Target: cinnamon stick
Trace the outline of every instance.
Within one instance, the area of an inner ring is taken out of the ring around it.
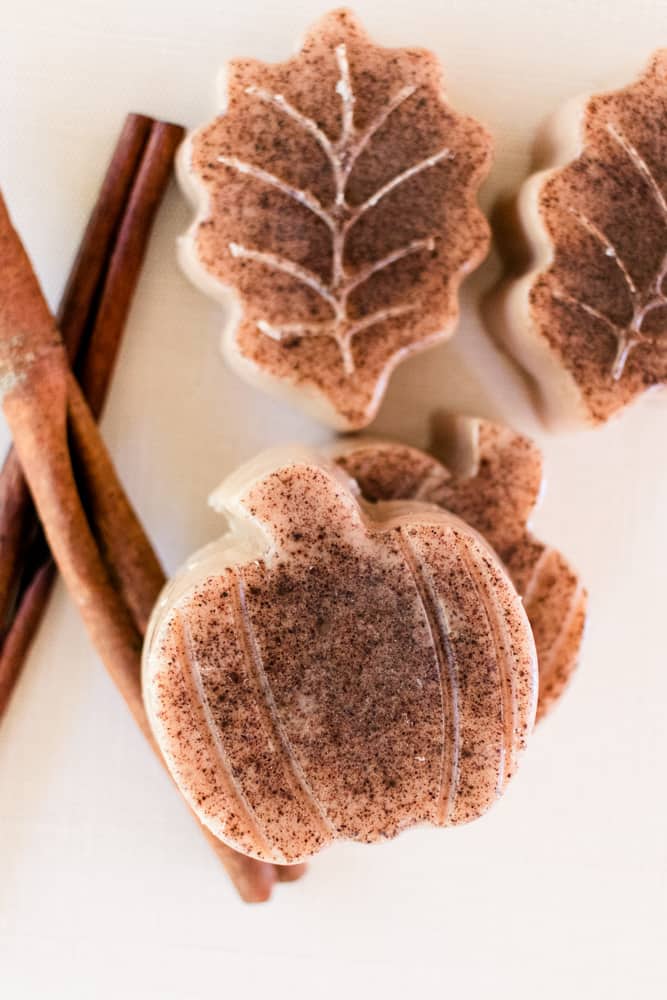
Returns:
[[[11,624],[21,582],[21,561],[35,528],[36,518],[29,491],[15,452],[11,447],[0,473],[0,636],[4,637]],[[0,666],[0,717],[5,705],[2,696],[2,689],[11,690],[3,670]]]
[[[45,559],[34,574],[30,576],[29,581],[24,591],[13,622],[4,639],[2,653],[2,668],[0,672],[0,710],[7,704],[18,678],[50,594],[55,576],[55,566],[48,552]]]
[[[82,387],[97,417],[101,412],[133,293],[141,267],[156,210],[170,176],[174,153],[184,131],[177,126],[132,114],[127,117],[69,279],[59,314],[64,327],[63,341],[81,373]],[[33,534],[42,532],[15,455],[11,450],[0,475],[0,611],[4,632],[0,650],[0,718],[6,706],[40,616],[37,595],[44,609],[50,592],[46,584],[30,591],[33,578],[51,558],[44,543],[42,562],[33,565],[32,576],[20,571],[20,563]],[[162,583],[162,572],[152,555],[143,554],[148,590],[138,622],[145,628],[149,608]],[[100,513],[100,526],[111,556],[111,564],[136,557],[133,548],[123,542],[123,530],[108,529]],[[31,614],[22,613],[22,601],[28,600]],[[92,470],[83,468],[82,477],[88,476]]]
[[[15,451],[11,447],[0,473],[0,719],[4,712],[42,613],[47,604],[54,573],[46,569],[51,558]],[[129,113],[124,124],[67,282],[58,315],[58,322],[69,357],[73,361],[88,354],[99,301],[104,301],[103,284],[128,200],[154,123],[146,116]],[[98,408],[102,397],[101,388],[109,384],[116,353],[110,350],[105,357],[99,356],[96,361]],[[41,550],[42,560],[32,559],[27,567],[29,548]],[[40,575],[41,585],[32,588],[33,580]],[[118,290],[111,286],[108,293],[113,294]],[[145,220],[150,229],[150,218]]]
[[[0,379],[5,390],[3,408],[14,438],[16,451],[23,468],[58,568],[81,614],[94,645],[148,741],[155,747],[142,703],[140,681],[140,660],[142,637],[110,574],[79,496],[70,450],[83,440],[88,448],[103,456],[102,465],[111,466],[93,420],[81,419],[87,408],[68,366],[65,351],[20,241],[11,225],[4,203],[0,207],[0,271],[6,293],[0,305]],[[243,897],[253,900],[267,899],[276,876],[272,866],[242,858],[204,831],[221,859],[229,868]]]
[[[152,550],[116,478],[113,468],[78,386],[68,368],[65,352],[27,257],[2,205],[0,213],[0,267],[6,295],[0,306],[0,378],[5,389],[4,410],[14,437],[17,451],[46,530],[47,537],[63,578],[80,610],[92,640],[141,728],[155,749],[142,704],[140,685],[140,654],[143,625],[162,577]],[[302,867],[279,874],[276,867],[239,855],[205,832],[245,900],[266,900],[276,879],[299,877]],[[117,563],[118,541],[125,534],[136,557]],[[84,479],[84,488],[80,493],[75,468]],[[87,496],[91,511],[85,510],[81,495]]]
[[[91,324],[86,351],[81,361],[73,366],[93,415],[99,417],[105,398],[108,381],[108,359],[116,357],[126,319],[144,258],[153,220],[172,172],[174,154],[183,137],[183,129],[170,123],[156,121],[151,127],[146,144],[120,225],[115,246],[110,258],[102,290],[99,307]]]
[[[75,362],[94,323],[96,299],[101,296],[102,284],[109,267],[109,263],[126,208],[154,123],[150,117],[134,113],[127,115],[66,283],[57,317],[57,323],[71,363]]]

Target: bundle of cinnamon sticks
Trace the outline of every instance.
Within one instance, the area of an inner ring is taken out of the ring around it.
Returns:
[[[46,603],[57,566],[98,652],[138,724],[156,753],[141,698],[140,655],[146,624],[165,578],[151,545],[124,492],[95,423],[101,411],[155,214],[171,173],[174,153],[184,131],[178,126],[130,114],[122,131],[65,290],[56,322],[51,315],[27,255],[0,195],[0,380],[4,412],[15,442],[0,475],[0,717],[5,708]],[[239,855],[201,827],[245,901],[267,900],[276,881],[291,881],[303,874],[304,866],[280,867]]]

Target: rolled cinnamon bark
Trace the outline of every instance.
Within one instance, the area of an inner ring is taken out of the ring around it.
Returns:
[[[118,322],[115,345],[102,355],[94,335],[106,297],[117,294],[117,282],[104,281],[113,255],[122,263],[122,255],[113,251],[119,241],[119,232],[131,192],[144,188],[137,177],[154,122],[148,117],[131,113],[127,116],[67,281],[58,315],[58,324],[70,361],[80,363],[94,351],[98,407],[111,377],[125,314],[114,309],[113,316]],[[15,451],[11,447],[0,473],[0,719],[3,714],[18,678],[32,638],[47,603],[54,575],[52,559]],[[153,216],[145,213],[138,220],[144,226],[137,238],[145,247]],[[170,131],[174,150],[182,134],[180,126],[159,124]],[[162,185],[166,184],[172,158],[165,156],[160,166]],[[138,275],[142,254],[135,254],[133,260]],[[155,211],[157,200],[146,202]],[[127,268],[116,267],[117,274],[125,270],[128,279]]]

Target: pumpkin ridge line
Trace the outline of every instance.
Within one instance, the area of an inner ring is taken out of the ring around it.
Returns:
[[[255,632],[247,608],[245,596],[245,584],[241,571],[236,576],[236,585],[233,590],[235,616],[246,654],[246,662],[254,684],[260,695],[257,704],[270,732],[274,734],[283,752],[283,772],[292,786],[298,788],[307,807],[326,842],[336,837],[338,832],[315,793],[292,746],[291,742],[281,718],[257,643]]]
[[[180,626],[184,650],[182,673],[191,691],[191,695],[197,699],[206,724],[206,729],[221,771],[226,779],[226,783],[239,804],[246,823],[250,828],[263,848],[269,854],[277,849],[247,798],[234,774],[219,728],[215,723],[204,687],[198,660],[195,654],[191,631],[185,618],[181,613],[177,613],[177,620]]]
[[[398,533],[400,546],[406,566],[414,583],[429,630],[440,683],[443,737],[440,786],[436,814],[436,824],[443,826],[449,822],[458,790],[459,768],[459,724],[458,701],[455,679],[457,668],[456,655],[449,639],[449,627],[446,614],[422,568],[422,563],[402,528]]]
[[[514,769],[515,756],[513,739],[516,721],[516,699],[513,685],[508,676],[506,667],[507,651],[507,633],[505,624],[498,621],[498,614],[490,607],[490,596],[486,582],[482,575],[476,556],[472,554],[467,544],[462,547],[462,560],[485,615],[493,641],[496,658],[496,667],[499,679],[501,699],[501,715],[503,735],[502,743],[503,751],[498,777],[497,794],[501,793]]]

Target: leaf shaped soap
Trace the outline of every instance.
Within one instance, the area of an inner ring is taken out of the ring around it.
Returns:
[[[227,480],[212,499],[230,523],[227,535],[200,553],[172,580],[155,612],[144,655],[144,698],[154,734],[177,784],[202,821],[236,850],[279,863],[297,862],[337,838],[374,842],[419,822],[446,825],[470,821],[485,811],[505,788],[534,722],[537,681],[534,643],[521,601],[493,552],[475,532],[452,514],[422,502],[363,504],[353,484],[336,465],[313,454],[297,451],[268,453]]]
[[[536,382],[545,415],[552,421],[599,424],[647,390],[667,381],[667,48],[656,53],[642,77],[624,89],[575,101],[561,112],[547,132],[547,159],[555,165],[534,175],[524,185],[517,202],[519,231],[532,253],[529,272],[504,288],[487,310],[493,327]]]
[[[227,104],[223,114],[194,133],[182,150],[179,174],[198,211],[194,225],[181,242],[181,260],[188,275],[207,292],[233,305],[223,344],[228,361],[244,377],[268,390],[294,399],[338,429],[365,427],[376,413],[392,369],[406,355],[450,336],[458,315],[457,291],[462,278],[487,254],[488,227],[475,202],[476,191],[489,167],[491,142],[485,130],[472,119],[456,113],[444,99],[440,67],[431,52],[414,49],[386,49],[373,45],[349,10],[328,13],[308,35],[298,55],[279,65],[238,58],[229,64],[226,77]]]
[[[563,692],[578,663],[586,616],[587,595],[578,575],[560,552],[536,539],[527,526],[540,494],[543,478],[541,453],[529,439],[503,426],[473,418],[439,416],[434,423],[433,451],[443,460],[402,444],[358,440],[336,446],[337,462],[357,482],[364,497],[370,501],[415,500],[432,503],[454,513],[480,532],[501,558],[522,600],[535,637],[539,671],[538,720],[544,716]]]

